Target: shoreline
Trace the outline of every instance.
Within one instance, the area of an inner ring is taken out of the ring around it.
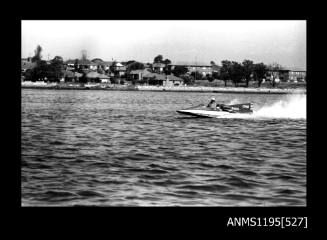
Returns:
[[[94,87],[72,86],[62,85],[64,86],[56,85],[45,85],[22,85],[21,88],[24,89],[34,89],[71,90],[93,90],[116,91],[141,91],[164,92],[196,92],[219,93],[225,93],[262,94],[306,94],[306,89],[297,89],[299,88],[292,89],[270,88],[261,88],[229,87],[218,87],[186,86],[173,87],[155,86],[139,86],[123,85],[101,87],[99,86]]]

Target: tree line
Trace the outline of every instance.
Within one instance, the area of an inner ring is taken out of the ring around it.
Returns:
[[[232,81],[236,87],[237,86],[241,83],[245,82],[247,88],[249,85],[250,80],[258,81],[258,84],[259,88],[265,78],[267,73],[269,70],[268,66],[263,63],[254,63],[253,61],[249,60],[245,60],[241,63],[235,61],[223,60],[221,63],[221,67],[219,75],[219,79],[223,80],[225,84],[226,87],[227,85],[227,81]]]
[[[269,70],[278,70],[282,68],[279,64],[275,63],[268,66],[263,63],[254,63],[253,61],[245,59],[243,62],[239,63],[240,62],[225,60],[221,61],[221,66],[219,71],[215,71],[211,74],[204,76],[199,71],[191,72],[189,75],[189,69],[185,66],[177,66],[173,69],[165,68],[164,73],[168,74],[172,74],[183,79],[186,84],[191,85],[193,84],[195,79],[200,80],[208,80],[210,83],[216,79],[223,80],[226,87],[228,81],[233,82],[236,87],[245,82],[247,88],[251,80],[256,81],[260,87]],[[64,76],[64,65],[63,58],[59,56],[55,56],[49,63],[41,58],[42,47],[38,45],[35,51],[35,55],[31,59],[36,66],[33,68],[26,71],[25,75],[26,79],[37,80],[57,81]],[[145,68],[144,64],[133,60],[127,62],[123,62],[126,66],[127,73],[133,70],[141,69]],[[156,63],[162,63],[167,65],[172,63],[168,58],[164,59],[162,55],[157,55],[152,62]],[[85,77],[85,72],[78,68],[78,58],[75,61],[75,72],[79,72],[83,74],[80,81],[86,80]],[[82,52],[82,60],[87,60],[86,52]],[[98,69],[99,73],[109,73],[102,70]],[[110,67],[110,71],[113,72],[114,63]],[[212,66],[216,65],[214,61],[209,62]],[[93,59],[96,60],[103,60],[99,59]]]
[[[173,74],[176,76],[183,78],[186,84],[193,84],[195,80],[208,80],[210,83],[216,79],[223,80],[226,87],[228,81],[232,82],[236,87],[243,83],[248,87],[251,80],[256,81],[260,87],[269,70],[279,71],[278,70],[282,69],[282,66],[276,63],[266,65],[263,63],[255,63],[250,60],[246,59],[240,63],[235,61],[225,60],[221,61],[221,66],[219,71],[213,71],[212,74],[207,74],[204,76],[200,71],[194,71],[189,74],[189,69],[185,66],[176,66],[171,70],[166,68],[163,73],[169,74]],[[154,58],[154,63],[163,63],[167,65],[172,62],[168,59],[163,60],[163,55],[159,55]],[[216,65],[214,61],[210,61],[211,66]],[[274,79],[272,79],[273,87],[275,83]]]

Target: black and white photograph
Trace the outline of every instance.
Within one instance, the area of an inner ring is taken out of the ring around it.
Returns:
[[[85,206],[120,207],[307,207],[307,20],[21,20],[21,180],[21,207],[68,207]]]

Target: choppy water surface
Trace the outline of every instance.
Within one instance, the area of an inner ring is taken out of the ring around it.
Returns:
[[[305,108],[299,99],[290,98],[283,95],[154,92],[77,90],[46,90],[22,89],[22,159],[21,163],[22,205],[26,206],[61,205],[146,206],[152,205],[169,206],[203,205],[214,206],[306,206],[306,127]],[[213,95],[219,101],[227,103],[236,102],[253,102],[258,115],[248,118],[230,118],[226,119],[196,118],[179,115],[176,110],[208,102]]]

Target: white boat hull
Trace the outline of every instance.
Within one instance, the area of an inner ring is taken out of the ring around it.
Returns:
[[[223,111],[205,110],[190,109],[188,110],[178,110],[177,112],[182,114],[194,116],[203,117],[211,117],[215,118],[220,117],[229,116],[234,113],[231,113]]]
[[[209,117],[214,118],[227,117],[241,115],[248,115],[253,113],[253,112],[251,108],[251,103],[243,103],[245,104],[227,105],[220,105],[220,109],[213,109],[203,105],[201,105],[185,109],[179,110],[177,110],[178,113],[188,115],[200,117]]]

